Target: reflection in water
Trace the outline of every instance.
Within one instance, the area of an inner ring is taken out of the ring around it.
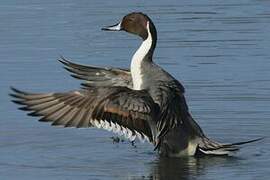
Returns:
[[[164,180],[187,180],[194,179],[203,175],[208,171],[213,168],[221,168],[229,164],[235,163],[238,159],[235,157],[216,157],[210,156],[212,157],[204,157],[198,158],[194,157],[178,158],[169,158],[161,157],[154,162],[149,175],[148,177],[134,178],[134,180],[137,179]]]
[[[194,177],[194,176],[199,174],[203,171],[203,167],[201,167],[199,163],[199,159],[198,159],[191,157],[189,158],[182,158],[178,159],[172,158],[160,158],[156,165],[153,167],[152,174],[150,179],[156,180],[160,180],[171,179],[171,180],[178,179],[190,179],[190,177]]]

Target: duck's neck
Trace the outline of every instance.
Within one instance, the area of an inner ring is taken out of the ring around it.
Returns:
[[[144,75],[142,66],[144,62],[148,63],[152,63],[152,58],[153,54],[156,44],[156,39],[157,41],[156,35],[156,31],[154,25],[151,23],[147,22],[147,27],[148,35],[141,45],[135,53],[132,58],[130,70],[131,70],[131,74],[133,83],[133,89],[136,90],[140,90],[144,88],[142,88]]]

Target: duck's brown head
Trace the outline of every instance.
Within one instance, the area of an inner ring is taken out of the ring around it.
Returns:
[[[151,34],[157,35],[156,34],[156,30],[150,18],[146,15],[140,12],[133,12],[123,17],[123,19],[118,23],[114,25],[108,27],[102,28],[102,30],[113,31],[119,31],[123,30],[130,33],[135,34],[139,36],[145,40],[148,36],[148,27]]]

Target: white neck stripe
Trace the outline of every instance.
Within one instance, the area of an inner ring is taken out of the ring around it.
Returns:
[[[142,63],[142,62],[149,51],[151,47],[152,43],[152,37],[150,31],[149,25],[149,21],[147,21],[147,30],[148,34],[147,39],[143,41],[143,42],[139,48],[135,53],[132,58],[131,65],[131,73],[133,84],[133,88],[134,90],[138,90],[142,89],[143,80],[142,67],[141,69]]]

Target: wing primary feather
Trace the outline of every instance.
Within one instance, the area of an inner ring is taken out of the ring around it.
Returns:
[[[52,126],[60,125],[66,127],[78,127],[76,128],[94,126],[98,128],[102,128],[113,132],[123,136],[132,141],[137,137],[142,141],[148,140],[152,137],[151,132],[148,122],[152,120],[152,114],[153,102],[144,92],[138,91],[134,91],[126,87],[117,87],[91,87],[78,91],[72,91],[64,93],[43,93],[37,94],[21,91],[14,88],[12,96],[16,98],[13,102],[23,105],[22,110],[33,111],[28,114],[42,117],[38,121],[51,122]],[[83,71],[78,73],[84,74]]]
[[[88,98],[88,101],[86,102],[84,107],[85,111],[84,115],[82,117],[80,121],[79,119],[77,126],[76,126],[77,128],[81,127],[85,127],[89,126],[88,127],[92,126],[91,121],[90,123],[91,119],[91,110],[92,112],[90,104],[91,102]]]
[[[52,125],[56,125],[58,124],[54,122],[56,122],[60,119],[62,119],[62,118],[71,108],[70,106],[66,105],[64,105],[64,107],[58,111],[57,110],[57,114],[53,114],[46,116],[42,117],[44,118],[39,119],[39,121],[44,122],[48,122],[52,121],[53,122]]]
[[[64,109],[60,116],[55,120],[52,122],[53,127],[54,126],[59,125],[64,125],[64,123],[68,114],[69,114],[72,109],[72,107],[68,105],[64,108]],[[40,119],[40,121],[46,120],[45,121],[47,120],[45,119]]]
[[[76,120],[72,121],[77,123],[73,125],[75,126],[73,127],[79,127],[80,122],[84,120],[83,117],[84,119],[85,115],[87,115],[88,112],[87,111],[86,104],[87,106],[87,99],[85,99],[81,104],[79,110],[78,117],[77,115]]]
[[[75,126],[77,125],[73,124],[77,119],[83,109],[81,106],[84,105],[85,101],[83,98],[78,98],[78,99],[71,103],[70,106],[75,106],[74,111],[75,111],[73,115],[70,119],[70,120],[66,122],[65,127],[75,127],[73,126],[77,127]]]

